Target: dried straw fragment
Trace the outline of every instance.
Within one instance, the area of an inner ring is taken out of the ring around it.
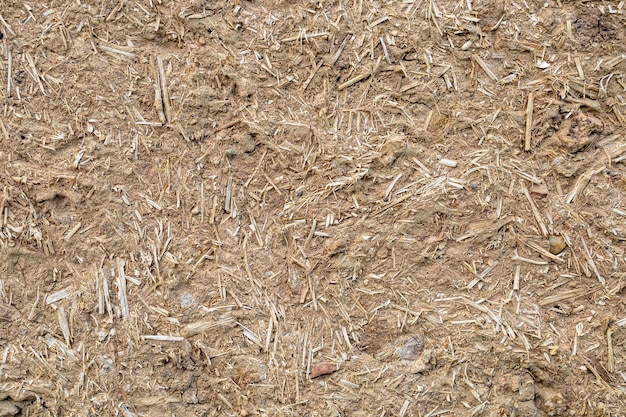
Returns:
[[[55,351],[59,356],[70,359],[75,362],[79,360],[74,351],[62,342],[53,336],[48,333],[44,338],[40,337],[39,340],[47,344],[47,346]]]
[[[69,296],[72,292],[74,287],[70,286],[66,288],[49,295],[46,298],[46,304],[49,305]]]
[[[141,335],[144,340],[163,341],[167,341],[178,342],[183,341],[186,339],[184,337],[178,336],[156,335]]]
[[[71,335],[69,326],[67,318],[65,312],[64,308],[61,306],[58,310],[58,318],[60,327],[66,343],[69,346],[71,346]]]
[[[619,110],[617,106],[618,105],[613,105],[612,108],[613,111],[620,124],[622,127],[626,127],[626,118]]]
[[[513,285],[513,290],[518,291],[520,288],[520,280],[521,266],[519,265],[517,265],[515,271]]]
[[[353,34],[351,34],[346,35],[346,36],[336,52],[331,61],[331,66],[335,65],[335,64],[341,55],[346,46],[351,39],[355,39]],[[315,72],[320,68],[316,66]],[[305,84],[308,85],[308,83]],[[306,89],[306,87],[303,88]]]
[[[71,239],[82,226],[82,223],[80,222],[79,221],[76,225],[69,230],[64,238],[64,240],[68,241],[71,240]]]
[[[224,209],[225,213],[230,213],[231,211],[232,191],[232,176],[229,176],[227,181],[226,194]]]
[[[317,37],[328,36],[332,34],[329,32],[316,32],[308,34],[307,34],[305,30],[304,29],[304,33],[300,33],[296,36],[294,36],[282,39],[281,42],[290,42],[303,40],[301,39],[304,38],[308,41],[309,38],[313,38]]]
[[[311,72],[309,76],[302,85],[301,90],[303,92],[307,89],[313,79],[323,64],[324,60],[320,60],[316,65],[314,62]],[[338,60],[338,55],[337,58]]]
[[[574,200],[578,194],[582,192],[588,184],[593,176],[601,172],[605,167],[596,167],[587,171],[580,175],[571,191],[570,191],[566,197],[566,203],[570,204]]]
[[[564,263],[565,261],[554,254],[553,254],[547,250],[538,245],[534,242],[530,241],[525,241],[524,244],[528,247],[534,250],[544,257],[552,260],[558,263]]]
[[[144,196],[145,199],[148,204],[149,205],[155,209],[159,211],[162,211],[162,207],[159,204],[148,197],[146,196]]]
[[[16,34],[12,29],[11,27],[6,21],[3,17],[1,13],[0,15],[0,23],[4,24],[3,25],[12,36],[16,36]],[[9,72],[9,76],[11,76],[10,74]]]
[[[561,301],[572,299],[576,298],[589,293],[588,289],[582,288],[575,288],[577,289],[568,290],[552,295],[543,298],[543,299],[539,300],[538,305],[543,307],[548,305],[557,303]]]
[[[165,118],[166,123],[170,123],[172,119],[170,99],[168,90],[167,85],[167,81],[164,67],[162,57],[159,55],[157,58],[157,62],[159,74],[159,81],[160,95],[162,102]]]
[[[379,67],[382,57],[379,57],[373,67],[371,71],[368,71],[356,76],[340,85],[337,88],[338,92],[353,85],[374,75],[377,71]]]
[[[35,81],[38,85],[40,90],[45,97],[47,95],[42,83],[41,78],[33,60],[29,53],[25,53],[24,55],[31,69],[32,73],[28,71],[27,71]]]
[[[222,327],[230,328],[235,324],[235,319],[228,313],[222,316],[217,320],[203,321],[191,323],[183,327],[180,332],[181,336],[188,338],[200,334]]]
[[[589,249],[586,244],[585,240],[581,237],[581,242],[583,246],[584,250],[585,257],[588,263],[591,267],[599,281],[602,285],[606,285],[606,281],[605,280],[600,274],[593,260],[592,255]]]
[[[235,410],[233,406],[226,398],[223,394],[219,393],[217,396],[227,407],[233,411]]]
[[[583,361],[584,363],[586,368],[593,373],[596,378],[601,386],[606,387],[604,388],[613,394],[615,393],[615,389],[604,379],[598,371],[589,361],[584,358],[583,357]]]
[[[532,121],[533,117],[534,105],[534,92],[530,92],[528,95],[526,111],[526,118],[525,137],[524,150],[529,152],[531,145]]]
[[[548,261],[543,261],[535,260],[519,256],[517,252],[517,250],[515,250],[513,255],[511,259],[516,262],[516,260],[528,263],[535,265],[548,265]]]
[[[608,363],[607,370],[610,374],[611,373],[615,372],[615,361],[613,345],[612,341],[612,337],[614,330],[615,329],[607,328],[606,334],[607,344]]]
[[[532,212],[543,236],[547,238],[548,232],[547,227],[543,221],[538,209],[534,202],[534,201],[529,193],[527,188],[523,188],[523,192],[529,203],[531,207]]]
[[[387,62],[390,66],[392,64],[387,48],[385,43],[383,37],[380,37],[379,39],[384,52],[384,55]]]
[[[118,258],[117,264],[118,270],[117,284],[118,288],[118,297],[120,302],[121,312],[122,318],[126,318],[130,315],[127,295],[126,280],[126,275],[124,269],[125,265],[125,261]]]
[[[457,162],[454,160],[445,158],[441,158],[438,163],[443,166],[449,167],[453,168],[457,166]]]
[[[155,90],[154,105],[161,125],[165,125],[167,122],[163,106],[163,102],[161,90],[158,84],[156,85],[155,86]]]
[[[103,51],[111,53],[120,55],[127,58],[134,58],[135,54],[132,52],[124,51],[124,50],[103,45],[99,45],[99,48]]]
[[[492,80],[497,82],[498,78],[481,57],[473,53],[472,58],[483,70]]]
[[[8,65],[7,74],[7,89],[8,97],[12,97],[12,90],[11,86],[12,80],[12,55],[11,51],[8,51],[7,54],[7,67]],[[0,118],[0,125],[2,128],[3,133],[6,139],[8,139],[8,135],[6,131],[6,129]]]

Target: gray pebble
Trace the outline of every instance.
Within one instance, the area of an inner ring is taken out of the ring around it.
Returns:
[[[399,348],[397,352],[400,359],[407,360],[415,360],[422,351],[424,347],[424,341],[422,337],[418,335],[410,337],[406,340],[401,348]]]
[[[188,307],[190,307],[194,302],[194,298],[192,294],[190,293],[184,293],[181,297],[181,306],[185,308]]]

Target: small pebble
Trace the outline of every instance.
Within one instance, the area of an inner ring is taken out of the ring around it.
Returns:
[[[424,347],[424,342],[422,337],[418,335],[410,337],[406,340],[401,348],[399,348],[397,352],[399,357],[404,360],[415,360],[422,351]]]
[[[310,376],[310,380],[316,378],[320,376],[327,375],[331,374],[337,371],[339,369],[334,364],[326,362],[321,362],[313,365]]]
[[[549,249],[550,253],[556,255],[562,252],[566,247],[566,243],[562,237],[558,236],[550,236],[549,239]]]
[[[109,333],[103,330],[99,330],[96,334],[97,336],[97,340],[100,342],[104,342],[106,339]]]
[[[190,293],[184,293],[181,297],[181,306],[185,308],[188,307],[190,307],[194,302],[194,298],[192,294]]]

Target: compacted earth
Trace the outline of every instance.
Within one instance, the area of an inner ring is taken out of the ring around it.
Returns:
[[[624,1],[510,0],[388,0],[282,1],[64,0],[0,2],[0,416],[613,416],[626,416],[626,166],[626,6]]]

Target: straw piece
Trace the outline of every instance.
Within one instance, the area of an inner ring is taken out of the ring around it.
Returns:
[[[121,55],[128,58],[134,58],[135,54],[132,52],[128,52],[120,49],[107,46],[103,45],[99,45],[99,48],[103,51]]]
[[[7,89],[8,97],[12,97],[12,85],[11,87],[12,79],[12,55],[11,51],[7,51]],[[8,136],[6,130],[3,123],[1,124],[4,136],[8,139]],[[1,14],[0,17],[1,19]],[[1,118],[0,121],[1,123]]]
[[[202,321],[191,323],[183,327],[180,332],[183,337],[189,338],[199,334],[205,333],[221,327],[228,328],[232,327],[235,323],[235,319],[228,313],[216,320],[212,320]]]
[[[498,78],[481,57],[473,53],[472,58],[483,70],[488,76],[490,78],[494,81],[498,82]]]
[[[535,260],[519,256],[517,253],[517,249],[511,258],[514,261],[520,261],[535,265],[548,265],[548,261],[543,261]]]
[[[379,40],[383,49],[385,58],[388,64],[390,65],[392,64],[387,48],[385,43],[383,37],[380,37]]]
[[[11,27],[6,21],[2,15],[1,13],[0,16],[0,21],[7,30],[11,35],[16,36],[16,34],[12,29]]]
[[[626,127],[626,118],[619,110],[617,106],[618,105],[614,105],[613,107],[612,105],[612,109],[621,126],[624,127]]]
[[[282,39],[281,42],[288,42],[299,41],[305,38],[308,42],[308,39],[312,39],[318,37],[328,36],[332,34],[329,32],[322,32],[306,33],[306,31],[304,31],[295,36],[294,36]]]
[[[78,222],[73,228],[69,230],[64,238],[64,240],[68,241],[72,239],[72,238],[76,233],[82,227],[82,223],[80,222]]]
[[[163,63],[162,57],[159,55],[157,58],[157,62],[159,74],[159,83],[160,95],[162,102],[164,112],[165,116],[165,122],[170,123],[172,119],[171,111],[171,107],[167,83],[166,75]]]
[[[518,291],[520,288],[520,278],[521,266],[517,264],[514,275],[513,290]]]
[[[527,99],[526,114],[525,140],[524,147],[524,151],[529,151],[531,146],[531,140],[532,126],[534,106],[534,92],[530,92]]]
[[[601,172],[606,168],[602,167],[597,167],[589,170],[580,175],[572,189],[567,195],[565,200],[568,204],[572,203],[577,196],[582,192],[589,183],[592,177],[597,174]]]
[[[47,296],[46,299],[46,304],[49,305],[57,302],[67,297],[72,294],[73,289],[73,285],[63,289]]]
[[[324,60],[320,60],[316,65],[314,62],[311,72],[309,76],[302,85],[301,90],[302,92],[306,91],[310,84],[313,79],[323,64]],[[337,60],[339,58],[338,54],[337,56]]]
[[[356,76],[340,85],[337,88],[338,91],[341,91],[359,82],[368,78],[377,72],[379,66],[381,61],[381,57],[380,56],[374,65],[372,70],[361,74]]]
[[[543,236],[547,238],[548,231],[543,221],[538,209],[531,196],[527,188],[523,188],[522,190],[530,205],[534,217],[538,225]]]
[[[372,74],[371,72],[366,72],[354,77],[351,79],[338,86],[337,89],[339,91],[343,90],[365,79],[369,78]]]
[[[331,66],[334,66],[335,64],[338,60],[346,46],[351,39],[354,39],[354,35],[350,34],[346,35],[343,41],[334,55],[331,61]],[[307,80],[308,82],[305,83],[305,87],[302,89],[305,89],[308,84],[309,80]],[[313,79],[314,73],[309,77]],[[319,67],[314,71],[316,72]]]
[[[547,250],[543,248],[535,243],[531,241],[527,241],[523,243],[528,247],[536,251],[544,257],[552,260],[558,263],[564,263],[565,261],[554,254],[551,253]]]
[[[71,334],[67,318],[65,313],[65,309],[61,306],[58,310],[58,318],[60,327],[66,343],[69,346],[71,346]]]
[[[24,55],[28,63],[31,70],[29,73],[33,79],[34,79],[43,95],[45,96],[47,95],[41,80],[41,77],[30,54],[26,53]]]
[[[140,336],[145,340],[160,341],[167,341],[178,342],[183,341],[186,339],[184,337],[178,336],[156,335],[144,335]]]
[[[596,266],[591,253],[584,239],[581,237],[580,239],[583,246],[584,250],[585,257],[588,263],[591,267],[599,281],[602,285],[606,285],[606,282],[599,272]]]
[[[118,298],[120,302],[121,312],[122,318],[128,318],[130,314],[129,309],[127,294],[126,281],[126,275],[124,269],[125,265],[125,261],[118,258],[117,262],[118,272],[117,280],[118,292]]]
[[[606,334],[607,344],[607,353],[608,357],[607,364],[607,371],[611,374],[615,372],[615,359],[613,345],[612,341],[612,337],[614,329],[607,328]]]
[[[537,302],[541,306],[545,306],[557,303],[562,301],[576,298],[589,293],[588,289],[580,288],[576,288],[578,289],[566,290],[556,294],[545,297]]]

